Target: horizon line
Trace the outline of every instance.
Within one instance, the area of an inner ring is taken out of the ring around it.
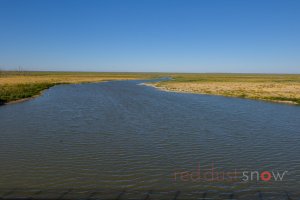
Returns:
[[[0,69],[0,73],[3,72],[17,72],[21,73],[32,72],[52,72],[71,73],[144,73],[167,74],[258,74],[265,75],[263,74],[269,75],[273,75],[271,74],[278,75],[300,75],[300,73],[277,73],[271,72],[273,73],[267,72],[180,72],[176,71],[172,72],[165,71],[161,72],[155,71],[78,71],[58,70],[10,70]]]

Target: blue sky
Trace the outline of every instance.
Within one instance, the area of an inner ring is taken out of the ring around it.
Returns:
[[[0,68],[9,69],[21,66],[26,70],[96,71],[115,71],[200,72],[234,72],[257,73],[300,73],[300,0],[194,0],[99,0],[95,1],[89,0],[35,0],[0,0]]]

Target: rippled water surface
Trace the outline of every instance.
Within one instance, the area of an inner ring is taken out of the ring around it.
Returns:
[[[117,188],[173,190],[178,189],[196,190],[201,189],[228,190],[256,190],[257,188],[298,190],[300,185],[300,107],[288,105],[225,97],[165,92],[139,84],[143,81],[117,81],[94,84],[62,85],[51,88],[40,97],[26,102],[0,107],[0,188]],[[213,166],[215,171],[221,172],[246,171],[288,171],[282,182],[272,181],[266,182],[262,181],[222,180],[192,180],[188,177],[182,177],[184,171],[197,173],[199,168],[205,173]]]

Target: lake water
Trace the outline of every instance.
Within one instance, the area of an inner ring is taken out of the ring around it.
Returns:
[[[280,190],[297,191],[300,187],[300,107],[296,106],[227,97],[166,92],[139,84],[146,81],[114,81],[102,83],[55,86],[44,92],[42,96],[25,102],[0,107],[0,188],[38,188],[42,189],[83,188],[119,189],[172,191],[176,190],[197,191],[202,190],[225,191],[254,191],[261,190],[276,191]],[[273,175],[269,181],[257,180],[256,174],[266,171],[273,173],[288,171],[281,181],[275,181]],[[222,177],[222,173],[237,172],[238,178],[226,174]],[[212,168],[217,175],[213,178],[210,173]],[[248,173],[248,181],[242,173]]]

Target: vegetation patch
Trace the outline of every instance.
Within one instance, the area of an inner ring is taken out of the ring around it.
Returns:
[[[21,99],[33,97],[34,96],[40,94],[40,92],[51,87],[55,85],[54,83],[38,83],[34,84],[33,83],[29,84],[25,84],[5,85],[1,85],[0,90],[0,103],[4,104],[4,103]]]
[[[152,83],[153,86],[160,88],[164,90],[180,92],[186,92],[202,94],[209,94],[252,99],[272,101],[282,103],[300,104],[300,75],[280,74],[171,74],[172,80],[169,80],[157,83]]]

